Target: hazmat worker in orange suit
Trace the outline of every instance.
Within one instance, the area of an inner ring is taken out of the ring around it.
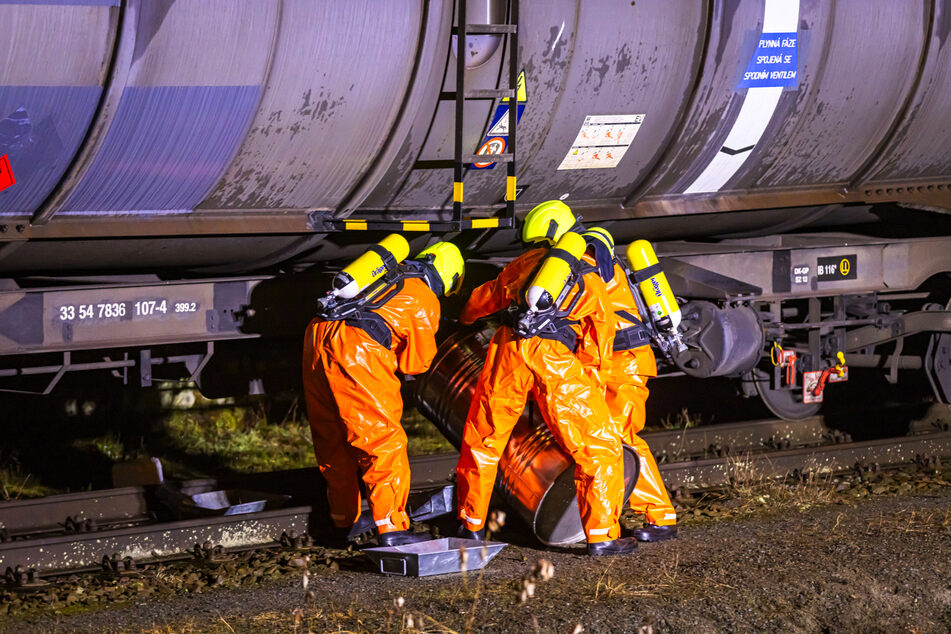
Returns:
[[[604,305],[605,287],[597,273],[585,274],[583,292],[577,284],[563,301],[562,307],[574,304],[555,332],[523,338],[510,323],[500,326],[491,340],[465,424],[457,469],[459,536],[484,540],[487,513],[501,455],[531,392],[535,397],[544,419],[557,443],[574,459],[578,502],[589,555],[612,555],[632,552],[638,543],[631,538],[620,538],[619,516],[623,502],[624,475],[620,439],[596,381],[587,375],[574,353],[582,322],[604,337],[595,336],[597,344],[608,355],[614,328]],[[520,304],[536,270],[549,253],[548,247],[530,249],[509,263],[496,278],[474,290],[460,316],[460,322],[469,325],[476,320]],[[550,201],[533,208],[523,224],[522,237],[528,243],[555,243],[578,224],[574,215],[562,201]]]
[[[638,481],[628,501],[635,512],[646,516],[647,525],[634,531],[634,537],[640,541],[659,541],[676,537],[676,513],[665,487],[656,462],[648,445],[638,434],[644,428],[646,416],[646,402],[649,392],[646,384],[649,378],[657,376],[654,354],[650,346],[650,334],[642,320],[627,273],[615,256],[613,238],[607,230],[597,227],[587,231],[582,235],[600,251],[598,259],[602,278],[606,280],[607,297],[615,316],[615,336],[613,350],[608,363],[599,365],[599,356],[595,340],[596,333],[586,332],[579,350],[579,357],[590,375],[601,383],[612,418],[622,431],[623,442],[634,449],[639,458],[640,467]]]
[[[412,532],[406,506],[411,484],[406,435],[401,425],[402,402],[398,372],[412,376],[427,371],[437,350],[435,339],[440,317],[439,295],[455,293],[462,282],[464,262],[459,249],[449,242],[440,242],[401,264],[392,260],[388,263],[399,267],[398,281],[379,292],[371,305],[341,320],[313,319],[306,331],[303,359],[303,377],[306,403],[318,466],[327,483],[329,507],[337,538],[342,540],[361,515],[360,480],[366,485],[369,505],[381,545],[394,546],[428,540],[431,536]],[[374,273],[385,267],[375,265]]]

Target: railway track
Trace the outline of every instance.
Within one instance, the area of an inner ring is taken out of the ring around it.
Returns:
[[[279,545],[283,535],[285,544],[302,544],[311,520],[312,507],[300,504],[240,515],[163,520],[156,513],[155,489],[146,486],[115,489],[0,503],[0,571],[10,568],[8,582],[30,585],[30,577],[22,571],[33,569],[44,575],[112,567],[114,571],[136,566],[136,562],[218,554],[230,551]],[[932,457],[951,456],[951,431],[923,426],[913,427],[908,436],[857,442],[827,427],[820,416],[796,422],[768,420],[644,434],[661,463],[660,469],[669,489],[715,488],[729,484],[741,469],[753,469],[762,477],[781,476],[798,471],[844,472],[860,464],[886,466],[914,463]],[[308,498],[317,479],[316,468],[222,479],[203,479],[178,483],[178,489],[187,495],[226,488],[291,493],[291,502]],[[445,485],[453,474],[457,457],[452,453],[417,457],[412,460],[412,489],[418,493]]]

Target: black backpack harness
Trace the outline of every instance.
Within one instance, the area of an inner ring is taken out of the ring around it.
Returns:
[[[316,316],[323,321],[342,321],[349,326],[361,329],[372,339],[389,350],[392,346],[392,331],[383,317],[375,311],[380,308],[403,290],[406,278],[422,278],[437,295],[441,294],[443,283],[429,261],[417,260],[406,260],[399,265],[390,253],[374,244],[369,249],[377,253],[383,260],[388,272],[381,278],[371,284],[354,298],[343,300],[332,297],[321,298],[320,305]]]

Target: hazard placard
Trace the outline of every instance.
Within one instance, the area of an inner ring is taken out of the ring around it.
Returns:
[[[16,183],[11,166],[7,155],[3,155],[0,159],[0,192]]]
[[[634,139],[645,118],[645,114],[633,114],[629,115],[586,115],[581,128],[564,159],[557,169],[561,170],[613,168],[618,165]]]
[[[476,154],[490,154],[501,153],[508,144],[510,110],[511,106],[509,98],[505,98],[497,106],[489,124],[488,129]],[[525,74],[524,69],[519,75],[517,80],[516,103],[516,120],[519,121],[523,113],[527,99],[527,92]],[[470,166],[474,169],[493,169],[496,164],[492,162],[474,163]],[[487,151],[488,146],[493,148],[491,152]],[[497,149],[500,141],[502,150]]]
[[[506,146],[506,138],[500,137],[495,137],[488,140],[481,146],[477,152],[478,155],[497,154],[503,154]],[[473,167],[480,168],[484,168],[494,163],[490,162],[487,162],[485,163],[473,163]]]
[[[809,371],[803,373],[803,403],[809,404],[814,403],[819,403],[823,402],[823,396],[821,392],[818,395],[815,393],[819,383],[822,371]]]

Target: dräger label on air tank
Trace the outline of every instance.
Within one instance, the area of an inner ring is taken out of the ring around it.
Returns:
[[[857,257],[855,253],[849,255],[841,256],[821,257],[817,259],[817,281],[822,282],[846,280],[857,279]]]

